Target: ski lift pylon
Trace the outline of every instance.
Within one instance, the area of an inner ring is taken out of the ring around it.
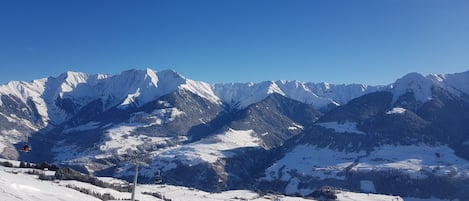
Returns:
[[[162,183],[162,178],[160,172],[160,170],[158,170],[156,175],[155,178],[155,184],[159,184]]]

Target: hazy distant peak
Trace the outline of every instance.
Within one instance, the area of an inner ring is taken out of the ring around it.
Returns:
[[[459,95],[462,93],[469,95],[469,70],[464,72],[451,74],[431,74],[426,77],[432,81],[439,86],[444,88],[453,93],[457,95]]]
[[[431,80],[426,78],[422,75],[418,73],[414,72],[406,75],[399,79],[393,84],[391,86],[393,93],[394,91],[393,103],[401,96],[408,92],[412,92],[414,95],[416,100],[421,102],[425,102],[432,99],[432,94],[431,90],[434,84]]]

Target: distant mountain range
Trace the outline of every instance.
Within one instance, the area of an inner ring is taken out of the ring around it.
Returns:
[[[244,188],[304,195],[309,195],[322,186],[335,186],[359,192],[373,192],[423,198],[430,197],[465,200],[469,195],[469,128],[469,71],[453,74],[423,76],[417,73],[411,73],[386,86],[369,86],[361,84],[340,85],[294,81],[270,81],[255,83],[210,84],[188,79],[172,70],[156,71],[148,69],[126,71],[116,75],[91,75],[75,72],[68,72],[56,77],[43,78],[29,82],[13,81],[0,86],[0,156],[11,159],[39,162],[45,161],[71,167],[98,175],[130,179],[133,175],[133,160],[146,164],[141,170],[141,181],[150,182],[160,175],[165,183],[188,186],[210,191]],[[30,143],[33,150],[28,153],[19,152],[19,147],[25,142]]]

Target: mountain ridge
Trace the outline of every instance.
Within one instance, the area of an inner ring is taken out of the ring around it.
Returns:
[[[271,93],[278,93],[296,100],[315,105],[318,108],[331,104],[345,103],[349,99],[376,90],[373,86],[367,91],[368,87],[361,88],[365,90],[355,92],[353,95],[347,94],[348,98],[341,98],[337,101],[333,100],[334,96],[327,96],[328,91],[322,98],[308,88],[318,84],[295,81],[268,81],[257,83],[208,84],[203,82],[190,80],[172,70],[155,71],[150,69],[138,70],[133,69],[115,75],[99,74],[88,74],[69,71],[58,76],[34,80],[30,82],[16,81],[9,82],[5,85],[0,85],[0,95],[13,95],[20,98],[25,104],[30,97],[34,104],[38,105],[39,113],[46,123],[50,120],[56,124],[64,121],[67,117],[56,106],[54,99],[64,99],[72,97],[75,105],[80,107],[100,97],[105,103],[105,109],[120,103],[122,108],[133,104],[140,106],[149,101],[182,87],[213,102],[218,102],[222,101],[238,108],[244,108],[267,97]],[[321,88],[329,91],[331,84],[320,83],[326,87],[316,87],[316,91]],[[337,87],[347,88],[348,85],[331,85]]]

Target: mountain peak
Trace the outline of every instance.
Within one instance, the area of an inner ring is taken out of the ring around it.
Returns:
[[[394,93],[393,103],[401,96],[408,92],[412,92],[416,100],[421,102],[425,102],[432,99],[432,94],[431,90],[434,84],[431,80],[418,73],[414,72],[406,75],[396,81],[391,87]]]
[[[186,78],[177,72],[171,69],[164,69],[166,70],[159,71],[158,74],[162,76],[168,77],[179,78],[177,79],[182,79],[186,80]],[[150,68],[149,70],[151,70]]]
[[[115,97],[126,97],[120,107],[124,108],[130,105],[140,105],[166,94],[176,90],[188,81],[173,70],[165,70],[158,72],[149,68],[142,70],[138,70],[134,69],[126,71],[114,77],[114,84],[110,87],[116,93]],[[121,88],[124,87],[124,90]]]
[[[62,74],[58,76],[58,80],[59,80],[62,82],[61,87],[61,92],[68,92],[74,90],[72,89],[77,87],[76,86],[82,83],[86,83],[88,79],[89,76],[87,74],[79,72],[67,71],[67,72]]]

